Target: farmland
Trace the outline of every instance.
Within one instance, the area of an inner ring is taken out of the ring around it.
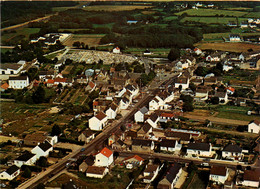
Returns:
[[[1,35],[1,44],[11,43],[16,41],[18,40],[29,39],[29,35],[34,33],[38,33],[40,30],[40,28],[20,28],[18,29],[17,29],[12,32],[2,32]]]
[[[186,17],[181,20],[181,22],[188,22],[188,21],[204,23],[209,24],[213,24],[217,23],[218,24],[228,24],[229,20],[230,21],[236,22],[238,20],[235,17],[207,17],[200,16],[196,17]],[[239,22],[247,20],[247,18],[238,18],[238,19]]]
[[[88,44],[90,46],[94,46],[98,45],[101,39],[104,35],[105,34],[73,34],[73,36],[69,39],[64,42],[64,45],[68,46],[72,46],[74,42],[78,41],[83,42],[86,44]]]
[[[252,50],[256,51],[260,50],[260,45],[251,44],[245,43],[208,43],[200,42],[193,45],[203,50],[209,49],[225,51],[236,52],[247,52],[249,48],[250,49],[254,49]]]
[[[152,8],[152,6],[132,5],[96,5],[92,6],[88,6],[82,9],[89,11],[129,11],[139,9],[143,9]]]
[[[175,14],[180,15],[181,15],[185,13],[189,15],[190,16],[213,16],[220,15],[232,17],[241,17],[246,15],[249,13],[242,11],[225,10],[211,9],[200,9],[200,7],[197,11],[197,9],[189,9]]]

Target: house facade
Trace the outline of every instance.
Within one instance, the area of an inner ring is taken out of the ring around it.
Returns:
[[[53,148],[51,144],[47,141],[44,141],[44,142],[38,145],[31,150],[32,153],[36,155],[36,159],[38,159],[42,156],[46,157],[50,154],[48,153],[53,150]]]
[[[222,157],[227,159],[238,160],[238,161],[242,159],[243,157],[242,150],[243,149],[238,146],[239,145],[233,144],[228,144],[222,151]]]
[[[32,165],[36,162],[37,158],[36,160],[36,155],[29,152],[26,153],[20,156],[16,159],[14,161],[14,165],[18,166],[16,167],[21,167],[23,165]]]
[[[16,77],[9,77],[8,84],[9,84],[9,88],[18,89],[22,89],[28,86],[29,86],[29,80],[28,76],[18,76]]]
[[[15,165],[13,165],[6,170],[1,173],[0,174],[0,179],[3,180],[12,180],[20,174],[20,168]]]
[[[86,130],[82,132],[78,137],[78,141],[82,141],[86,143],[88,143],[95,138],[95,136],[94,132],[93,132],[90,130]]]
[[[210,143],[209,144],[207,143],[189,143],[187,147],[187,153],[188,155],[203,156],[210,157],[211,155],[211,153],[212,147]]]
[[[256,120],[253,121],[248,124],[248,132],[253,133],[254,133],[258,134],[260,130],[260,121]]]
[[[107,117],[106,114],[102,113],[104,112],[99,112],[98,114],[90,119],[89,120],[89,128],[92,130],[98,131],[102,130],[105,126],[107,121]]]
[[[145,120],[144,119],[145,113],[146,115],[149,111],[145,106],[143,107],[138,111],[134,114],[134,118],[135,122],[144,122]]]
[[[106,167],[110,166],[113,162],[113,152],[107,148],[106,147],[102,149],[95,157],[95,166],[102,167]]]
[[[88,177],[97,178],[101,179],[109,172],[108,168],[104,167],[90,166],[87,168],[86,175]]]
[[[228,177],[228,169],[226,167],[220,166],[214,166],[210,169],[210,173],[209,180],[214,182],[218,184],[224,184]]]

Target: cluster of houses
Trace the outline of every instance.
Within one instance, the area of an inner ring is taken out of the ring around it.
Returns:
[[[48,136],[45,134],[41,132],[37,133],[35,134],[37,135],[28,135],[27,138],[30,138],[28,143],[27,139],[25,139],[27,145],[31,146],[35,146],[30,152],[26,151],[21,155],[15,159],[11,162],[12,166],[11,166],[0,174],[0,179],[3,180],[12,180],[20,174],[20,169],[23,165],[27,165],[30,166],[35,165],[36,161],[41,157],[48,157],[50,152],[53,151],[53,145],[58,142],[58,137],[56,136]],[[35,140],[39,143],[36,144]],[[40,141],[42,141],[42,142],[38,142]],[[33,136],[32,138],[30,137]]]
[[[53,45],[54,45],[58,42],[56,41],[61,41],[61,42],[68,38],[71,34],[57,33],[50,33],[48,34],[47,34],[43,36],[41,36],[36,39],[33,39],[29,42],[32,43],[43,42],[46,46]]]
[[[240,27],[243,28],[256,28],[260,26],[260,20],[259,18],[255,19],[251,18],[248,18],[248,20],[243,21],[240,23]],[[229,21],[229,23],[227,25],[231,27],[239,27],[238,23],[234,21]]]

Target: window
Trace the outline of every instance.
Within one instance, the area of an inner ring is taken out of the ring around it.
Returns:
[[[5,71],[2,71],[2,74],[5,74]]]
[[[14,72],[12,71],[9,73],[14,74]]]

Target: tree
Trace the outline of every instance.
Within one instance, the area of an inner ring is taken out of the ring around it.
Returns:
[[[180,56],[180,50],[176,48],[172,48],[169,53],[168,55],[168,59],[171,61],[173,61],[179,58]]]
[[[31,170],[27,167],[26,167],[22,175],[24,178],[30,178],[31,176]]]
[[[36,91],[33,93],[32,98],[35,104],[36,103],[40,103],[44,102],[45,98],[45,91],[43,87],[41,86],[43,85],[39,85]]]
[[[187,169],[188,173],[191,173],[193,171],[197,171],[198,168],[197,165],[196,166],[192,160],[191,164],[190,162]]]
[[[186,112],[193,111],[194,109],[193,105],[191,104],[193,103],[188,102],[184,102],[183,107],[183,111]]]
[[[78,41],[77,41],[73,43],[73,47],[77,47],[78,49],[81,45],[82,44]]]
[[[194,92],[196,89],[196,85],[195,84],[191,82],[189,85],[189,88]]]
[[[193,72],[198,76],[203,76],[207,75],[209,71],[208,68],[200,66],[198,66],[198,68]]]
[[[48,162],[46,157],[42,156],[41,156],[37,162],[35,163],[41,167],[48,167]]]
[[[212,97],[211,99],[211,103],[214,104],[219,104],[219,97]]]
[[[145,69],[143,65],[138,64],[138,66],[137,64],[134,68],[134,73],[144,73],[145,71]]]
[[[36,187],[36,189],[45,189],[45,185],[43,183],[39,183]]]
[[[55,124],[52,128],[51,135],[52,136],[59,136],[62,132],[62,131],[59,126]]]

